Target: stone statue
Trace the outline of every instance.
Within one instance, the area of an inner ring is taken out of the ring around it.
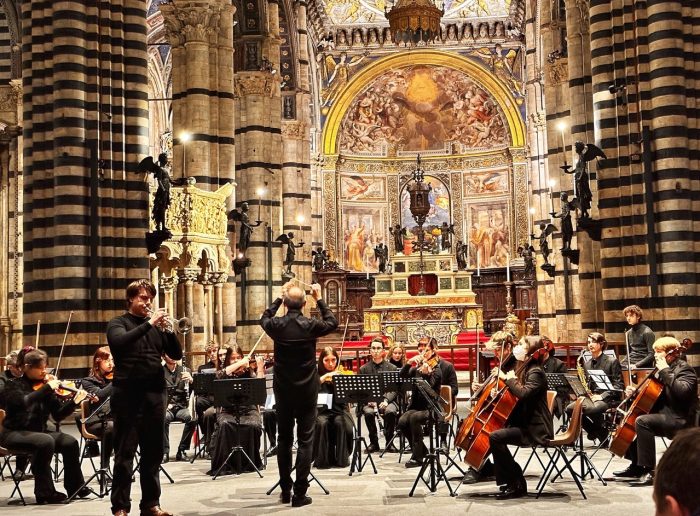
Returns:
[[[466,270],[468,266],[467,254],[468,252],[468,245],[464,244],[461,240],[458,240],[456,244],[456,258],[457,262],[458,270]]]
[[[560,197],[560,212],[558,213],[552,212],[551,215],[555,218],[560,218],[562,222],[561,226],[563,246],[560,250],[565,251],[571,251],[571,243],[573,236],[573,226],[571,218],[571,213],[576,209],[576,198],[572,201],[568,201],[568,194],[565,192],[561,192]]]
[[[539,226],[541,233],[538,238],[540,246],[540,250],[543,256],[545,266],[550,264],[548,259],[551,252],[548,241],[549,236],[555,232],[557,228],[553,224],[549,223],[545,224],[543,221]]]
[[[286,255],[284,263],[286,267],[286,274],[292,275],[291,267],[294,261],[296,253],[296,249],[302,247],[304,243],[295,244],[293,240],[294,238],[294,232],[289,232],[289,233],[281,235],[277,237],[276,241],[281,241],[282,243],[287,245]]]
[[[447,222],[443,222],[441,228],[441,242],[442,250],[450,250],[452,246],[451,243],[451,239],[450,235],[455,235],[454,228],[454,223],[448,226]]]
[[[229,215],[230,218],[241,223],[241,224],[238,248],[239,252],[245,252],[249,246],[250,238],[254,228],[260,225],[262,221],[258,221],[254,224],[250,223],[248,211],[249,211],[249,206],[247,202],[243,202],[240,207],[240,210],[233,210]]]
[[[400,224],[396,224],[393,228],[389,227],[389,233],[394,237],[395,254],[403,253],[404,245],[404,237],[408,235],[406,228],[401,228]]]
[[[319,246],[316,249],[312,251],[312,267],[314,271],[319,271],[323,269],[326,258],[324,254],[327,252],[321,248],[323,247]]]
[[[137,168],[138,172],[149,172],[154,174],[154,178],[157,183],[157,189],[154,198],[152,213],[152,218],[154,222],[156,232],[167,232],[166,221],[166,213],[171,201],[170,189],[171,187],[171,179],[166,167],[168,163],[168,157],[166,153],[162,153],[158,155],[158,160],[156,163],[151,156],[143,159],[139,164]]]
[[[375,259],[378,263],[378,268],[379,272],[383,274],[386,273],[386,268],[388,260],[389,254],[388,248],[385,243],[380,242],[374,249],[375,253]]]
[[[590,188],[590,179],[588,171],[588,163],[596,158],[601,158],[606,159],[606,156],[600,148],[592,144],[585,144],[581,141],[575,141],[575,150],[578,156],[578,159],[573,171],[574,175],[575,194],[578,201],[581,214],[581,218],[590,218],[589,210],[592,204],[592,192]]]

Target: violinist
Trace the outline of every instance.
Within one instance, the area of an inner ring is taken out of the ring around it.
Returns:
[[[505,331],[496,331],[485,345],[486,350],[493,352],[495,361],[500,364],[500,370],[506,373],[513,370],[518,363],[512,353],[514,337],[512,333]],[[493,463],[488,457],[478,471],[470,466],[461,482],[465,484],[472,484],[480,482],[495,480],[495,473]],[[483,384],[477,381],[473,381],[471,385],[471,392],[475,393],[480,390]],[[498,367],[492,370],[497,371]]]
[[[79,444],[75,438],[59,431],[48,431],[47,422],[50,415],[58,422],[72,413],[75,409],[87,396],[87,392],[80,390],[68,401],[61,401],[55,392],[61,387],[60,381],[46,373],[47,356],[44,351],[36,349],[27,353],[24,358],[23,373],[21,377],[9,382],[3,394],[6,410],[4,429],[0,436],[0,445],[11,449],[31,453],[35,484],[34,488],[37,504],[54,504],[66,502],[66,494],[56,491],[52,477],[50,463],[55,453],[60,453],[63,459],[64,473],[64,486],[68,494],[84,498],[91,493],[91,489],[82,486],[84,481],[79,461]]]
[[[588,391],[591,391],[591,395],[583,400],[582,407],[583,414],[582,427],[588,433],[588,438],[592,440],[596,439],[602,443],[608,438],[609,432],[604,423],[604,414],[619,398],[618,393],[624,389],[621,367],[617,359],[611,357],[603,352],[607,346],[606,336],[594,331],[587,336],[587,347],[591,354],[591,358],[583,363],[584,371],[601,370],[610,378],[613,386],[617,391],[609,391],[592,384],[588,378]],[[573,411],[574,403],[570,403],[566,410],[569,414]]]
[[[429,349],[426,358],[431,363],[436,362],[441,371],[442,379],[442,385],[450,385],[452,394],[452,403],[455,403],[459,391],[456,371],[453,364],[446,360],[441,359],[438,353],[438,344],[436,338],[430,337],[426,344]],[[440,421],[438,431],[440,442],[440,446],[444,453],[448,453],[447,438],[449,431],[449,421]],[[428,337],[423,337],[420,341],[424,341]]]
[[[197,395],[195,401],[195,412],[205,445],[205,449],[208,450],[208,442],[210,435],[204,420],[204,415],[208,409],[213,408],[213,396],[210,394],[206,395]],[[197,373],[202,374],[203,371],[208,370],[209,373],[217,369],[217,360],[219,351],[216,339],[214,336],[206,346],[205,350],[207,357],[207,362],[197,368]]]
[[[639,479],[629,483],[635,486],[653,486],[655,463],[656,465],[655,440],[656,435],[672,439],[680,429],[693,425],[698,404],[697,389],[697,376],[693,368],[676,354],[666,355],[671,351],[679,347],[680,343],[674,337],[662,337],[653,344],[654,356],[658,379],[663,385],[663,391],[653,408],[651,413],[638,416],[635,421],[636,439],[629,448],[626,457],[632,461],[628,468],[612,473],[617,477],[630,477]],[[627,396],[634,395],[635,386],[628,386],[626,392]]]
[[[495,431],[490,434],[490,446],[493,457],[497,484],[506,488],[496,495],[497,499],[521,498],[527,495],[527,486],[522,469],[508,449],[508,445],[525,446],[544,444],[553,437],[553,419],[547,405],[547,383],[545,374],[541,366],[544,358],[544,344],[542,338],[537,336],[529,336],[523,338],[513,349],[513,355],[518,362],[516,369],[508,372],[499,371],[499,377],[505,382],[507,387],[519,400],[507,423],[507,427]]]
[[[333,381],[335,375],[340,374],[338,352],[331,346],[324,348],[319,355],[318,364],[318,372],[320,384],[319,393],[333,394],[333,402],[330,409],[325,405],[318,410],[315,427],[313,444],[314,466],[320,469],[335,467],[343,468],[349,466],[349,460],[353,447],[353,424],[350,416],[347,402],[340,402],[335,399],[335,387]]]
[[[260,453],[260,444],[262,433],[262,419],[257,405],[240,405],[233,408],[223,408],[218,412],[216,429],[211,438],[211,469],[209,474],[213,475],[217,472],[229,455],[232,448],[238,445],[242,446],[245,452],[259,469],[262,465]],[[245,357],[239,346],[233,346],[221,368],[215,372],[217,379],[238,378],[256,378],[256,373],[251,370],[249,358]],[[237,474],[253,470],[247,460],[243,459],[242,454],[235,453],[221,470],[218,475]],[[264,376],[264,364],[262,358],[257,358],[258,369]]]
[[[169,459],[169,430],[171,421],[179,421],[184,423],[182,434],[175,457],[176,461],[187,460],[187,454],[197,422],[192,420],[192,416],[189,409],[189,400],[190,390],[193,379],[190,370],[169,357],[166,352],[163,356],[164,364],[164,373],[168,395],[168,399],[165,416],[164,431],[164,438],[163,463],[167,463]]]
[[[396,400],[397,392],[395,391],[385,393],[384,399],[378,404],[374,401],[367,404],[362,408],[367,429],[370,441],[367,452],[370,453],[378,451],[379,447],[377,425],[375,414],[379,414],[384,420],[384,433],[387,443],[394,433],[399,409]],[[395,371],[398,369],[384,358],[384,343],[381,337],[376,337],[370,343],[370,347],[371,361],[360,367],[360,374],[377,374],[381,371]],[[396,451],[393,446],[387,451]]]
[[[114,373],[114,362],[108,346],[102,346],[93,354],[93,364],[89,376],[83,378],[81,384],[84,389],[97,397],[97,401],[91,405],[91,412],[111,396],[113,389],[112,381]],[[101,421],[95,418],[86,424],[86,430],[92,434],[101,438],[104,449],[103,457],[108,461],[112,454],[114,443],[114,423],[111,417],[105,423],[103,436],[103,425]],[[106,468],[108,464],[101,464],[101,467]]]
[[[159,471],[163,450],[163,429],[167,398],[163,367],[161,361],[163,352],[173,359],[182,359],[182,349],[176,335],[160,329],[167,317],[166,311],[160,309],[153,311],[151,307],[156,294],[156,287],[147,278],[131,282],[126,289],[127,312],[111,320],[107,327],[107,338],[115,363],[114,385],[111,405],[115,428],[115,456],[111,498],[113,515],[126,516],[131,508],[130,494],[133,464],[136,448],[140,448],[139,476],[141,487],[140,513],[144,516],[167,516],[171,514],[160,508],[160,489]]]
[[[406,411],[399,419],[398,427],[411,444],[412,454],[405,468],[420,467],[427,452],[423,439],[423,432],[422,425],[426,423],[429,417],[429,404],[418,387],[413,385],[411,399]],[[440,367],[431,365],[424,355],[430,347],[419,341],[418,346],[419,354],[409,359],[400,372],[401,378],[409,378],[414,377],[423,378],[435,392],[439,392],[442,381],[442,371]]]

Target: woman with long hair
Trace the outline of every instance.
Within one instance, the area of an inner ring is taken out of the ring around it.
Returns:
[[[388,357],[388,361],[393,365],[399,369],[401,369],[405,363],[406,359],[406,354],[404,346],[400,343],[396,342],[391,348]]]
[[[319,393],[333,394],[333,402],[331,407],[325,406],[318,410],[314,433],[313,454],[315,467],[319,468],[342,467],[348,466],[353,447],[353,426],[347,403],[335,401],[335,387],[333,383],[333,377],[338,374],[339,356],[336,350],[329,346],[324,348],[319,355],[318,364],[318,370],[320,385]]]
[[[102,346],[96,350],[93,356],[92,366],[89,375],[82,380],[81,385],[88,392],[97,396],[99,402],[91,404],[91,412],[102,404],[112,395],[113,389],[112,381],[114,373],[114,362],[109,346]],[[111,417],[104,422],[104,432],[102,419],[94,416],[86,425],[86,430],[92,434],[102,438],[103,456],[105,461],[100,467],[106,468],[113,451],[114,435],[114,423]],[[95,451],[88,448],[88,452],[92,455]]]
[[[507,427],[493,432],[490,436],[490,446],[494,461],[497,484],[506,488],[496,495],[497,499],[521,498],[527,495],[527,486],[522,469],[508,450],[508,445],[529,446],[536,444],[544,444],[553,437],[553,418],[547,406],[547,383],[542,363],[546,355],[543,340],[538,336],[529,336],[523,338],[513,349],[513,355],[518,362],[515,369],[506,373],[500,370],[499,377],[505,381],[507,387],[519,400],[508,420]]]
[[[257,405],[240,405],[236,407],[223,407],[216,418],[217,427],[211,438],[211,469],[209,473],[213,475],[223,466],[218,475],[237,474],[254,470],[250,464],[240,453],[236,453],[224,464],[232,448],[237,445],[242,446],[245,452],[258,469],[263,465],[260,454],[260,440],[262,433],[262,419]],[[256,374],[250,369],[248,360],[239,346],[235,345],[226,349],[226,356],[221,368],[215,372],[217,379],[239,378],[255,378]],[[264,364],[261,357],[258,361],[258,369],[264,376]]]

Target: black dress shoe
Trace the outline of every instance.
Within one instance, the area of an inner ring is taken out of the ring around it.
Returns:
[[[162,460],[162,464],[168,463],[170,459],[168,454],[164,454]]]
[[[185,450],[178,450],[178,451],[176,454],[175,460],[178,461],[185,461],[189,459]]]
[[[48,495],[42,496],[37,495],[36,500],[38,505],[49,504],[60,504],[65,502],[68,497],[63,493],[56,491]]]
[[[463,478],[462,483],[467,485],[482,482],[495,480],[495,476],[486,474],[482,471],[478,471],[470,467]]]
[[[291,499],[291,503],[292,507],[300,507],[308,505],[312,503],[312,498],[308,496],[299,496],[293,495]]]
[[[649,486],[653,486],[654,482],[654,476],[653,472],[648,472],[643,474],[636,480],[630,481],[629,484],[630,486],[639,487]]]
[[[644,473],[644,469],[639,466],[634,465],[630,464],[626,469],[618,471],[613,472],[614,477],[638,478]]]
[[[372,443],[366,448],[365,452],[368,453],[374,453],[379,451],[380,449],[378,443]]]
[[[527,496],[527,484],[524,478],[520,478],[516,483],[512,485],[508,485],[505,490],[503,490],[496,495],[496,499],[500,500],[504,500],[517,498],[521,498]]]
[[[395,444],[391,444],[385,449],[385,453],[397,453],[400,451],[393,445]]]
[[[286,492],[282,491],[279,497],[279,502],[283,504],[289,504],[291,501],[291,494],[290,492]]]
[[[81,499],[85,498],[89,496],[93,493],[91,489],[89,487],[85,486],[80,489],[75,495],[76,496]]]
[[[422,465],[422,461],[420,461],[413,459],[411,459],[405,463],[405,468],[414,468],[419,467]]]

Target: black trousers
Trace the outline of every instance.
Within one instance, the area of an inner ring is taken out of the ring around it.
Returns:
[[[195,402],[195,410],[200,430],[202,433],[205,442],[208,442],[207,428],[206,427],[203,420],[204,414],[206,410],[213,406],[213,399],[208,396],[197,396]]]
[[[516,461],[508,449],[508,445],[527,446],[531,445],[528,437],[520,427],[511,427],[494,431],[490,436],[490,443],[491,453],[493,457],[496,476],[496,481],[498,485],[513,485],[520,479],[524,480],[523,472],[521,467]]]
[[[673,438],[676,432],[685,426],[685,419],[677,419],[664,414],[657,413],[638,416],[635,422],[635,427],[637,436],[636,443],[632,443],[626,456],[632,461],[633,465],[641,466],[652,470],[656,464],[655,437],[660,436],[669,438]]]
[[[422,461],[426,455],[427,451],[423,441],[423,432],[422,425],[428,421],[429,415],[429,410],[424,410],[420,411],[416,410],[408,410],[399,418],[398,427],[411,444],[412,454],[411,459],[417,461]]]
[[[310,402],[306,399],[304,404],[295,404],[288,400],[281,399],[276,392],[276,407],[278,427],[278,466],[280,478],[280,486],[283,492],[290,492],[294,487],[294,494],[299,497],[305,496],[309,483],[308,479],[310,472],[313,455],[313,440],[316,417],[316,396]],[[294,439],[294,427],[296,423],[297,429],[297,443],[298,447],[296,459],[296,480],[292,483],[291,473],[292,467],[292,447]]]
[[[609,405],[603,400],[593,401],[588,398],[584,398],[582,405],[582,412],[584,417],[582,419],[582,428],[586,431],[590,438],[597,438],[604,439],[608,432],[604,425],[604,413],[609,409]],[[572,414],[575,403],[570,403],[566,408],[567,413]]]
[[[384,434],[387,441],[393,436],[396,425],[398,413],[398,406],[393,402],[388,404],[384,410],[379,412],[384,420]],[[365,425],[367,429],[370,443],[378,445],[378,433],[376,413],[377,409],[378,408],[365,405],[362,410],[363,410]]]
[[[121,509],[129,512],[131,508],[130,493],[134,456],[138,446],[140,450],[140,483],[142,494],[140,508],[145,509],[158,505],[161,492],[159,474],[159,469],[163,452],[163,433],[167,395],[165,389],[157,391],[144,390],[139,384],[115,385],[111,403],[112,413],[114,417],[115,441],[115,457],[111,499],[113,513]]]
[[[170,448],[169,433],[170,423],[176,421],[184,423],[182,434],[178,447],[179,452],[189,449],[196,426],[196,421],[192,421],[191,415],[187,407],[181,407],[176,405],[167,409],[165,414],[164,433],[164,446],[163,453],[169,456]]]
[[[275,409],[265,409],[262,411],[263,427],[265,432],[269,443],[269,447],[271,448],[275,446],[277,442],[277,415]]]
[[[41,432],[5,430],[0,436],[0,444],[8,449],[19,452],[32,454],[31,462],[35,481],[34,490],[36,498],[49,496],[55,492],[50,465],[54,453],[62,454],[64,469],[64,486],[69,497],[85,483],[79,462],[79,442],[70,435],[60,432]]]

